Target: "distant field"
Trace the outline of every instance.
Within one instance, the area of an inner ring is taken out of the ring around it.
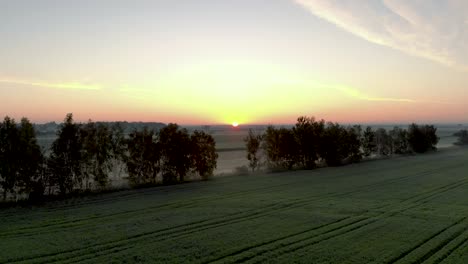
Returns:
[[[468,148],[448,148],[436,153],[367,162],[336,168],[268,174],[216,178],[212,181],[138,190],[132,190],[58,202],[43,207],[2,209],[0,215],[0,263],[88,263],[133,262],[140,261],[166,263],[295,263],[468,263]]]

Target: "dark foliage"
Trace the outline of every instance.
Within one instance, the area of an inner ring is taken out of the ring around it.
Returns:
[[[366,157],[370,157],[369,156],[377,151],[376,139],[375,138],[375,133],[372,129],[372,128],[368,126],[364,132],[362,138],[361,142],[362,142],[363,155]]]
[[[294,165],[298,162],[298,158],[299,154],[298,145],[293,132],[290,129],[282,128],[277,129],[272,126],[269,126],[266,131],[264,138],[263,147],[266,154],[267,162],[271,168],[275,168],[292,169]]]
[[[135,186],[147,184],[155,184],[157,181],[157,176],[161,169],[160,161],[161,155],[161,150],[160,145],[157,141],[157,136],[154,131],[145,128],[141,131],[135,131],[130,134],[127,143],[128,156],[126,159],[126,163],[129,176],[129,182]]]
[[[162,170],[163,182],[167,184],[171,184],[178,181],[183,182],[185,177],[189,171],[191,166],[191,160],[190,156],[191,150],[191,146],[190,137],[186,129],[182,129],[176,124],[169,124],[169,125],[161,129],[159,135],[159,141],[161,146]]]
[[[263,135],[258,135],[254,138],[250,133],[246,140],[248,153],[247,158],[252,162],[254,156],[259,150],[255,148],[259,145],[267,157],[267,165],[271,168],[291,169],[296,168],[314,169],[318,164],[325,164],[329,166],[338,166],[349,163],[355,163],[361,161],[363,157],[368,157],[372,155],[387,156],[398,154],[405,154],[413,152],[422,153],[430,150],[434,150],[438,140],[435,127],[430,125],[418,126],[414,124],[407,130],[396,127],[389,131],[380,128],[375,131],[369,126],[363,131],[360,125],[345,127],[337,123],[329,122],[325,125],[323,120],[317,122],[314,118],[304,117],[299,117],[295,126],[290,129],[286,128],[276,128],[269,125]],[[263,141],[259,144],[258,141]]]
[[[80,136],[80,125],[74,123],[72,114],[67,114],[63,124],[62,124],[57,132],[57,138],[52,145],[48,166],[51,172],[52,179],[51,177],[52,184],[58,187],[60,194],[65,195],[73,191],[76,186],[82,189],[83,178],[82,161],[82,142]]]
[[[0,183],[3,190],[3,197],[5,201],[8,192],[14,192],[16,186],[18,182],[19,173],[21,166],[20,159],[21,153],[17,147],[20,143],[20,133],[17,127],[15,120],[8,117],[5,117],[3,122],[0,126]]]
[[[35,130],[33,126],[27,118],[22,118],[19,130],[19,139],[18,150],[20,154],[18,161],[20,165],[18,173],[18,177],[20,192],[29,194],[32,193],[37,193],[38,195],[42,195],[45,188],[45,184],[43,174],[44,166],[44,157],[40,148],[37,142]]]
[[[395,154],[406,154],[410,152],[411,152],[408,139],[408,131],[403,129],[396,127],[388,132],[391,140],[391,152]]]
[[[439,140],[438,136],[436,134],[437,128],[431,125],[426,125],[420,126],[415,124],[411,124],[408,129],[408,142],[410,147],[414,152],[418,153],[422,153],[426,152],[430,150],[435,150],[437,144]]]
[[[343,143],[345,147],[345,149],[344,154],[349,161],[350,162],[355,163],[361,161],[363,157],[363,153],[361,148],[362,144],[362,130],[361,126],[357,125],[356,125],[346,129],[346,135]]]
[[[325,160],[328,166],[337,166],[342,165],[343,161],[346,159],[357,162],[361,160],[360,145],[360,128],[356,127],[347,129],[337,123],[331,123],[331,122],[327,124],[324,134],[324,144],[321,153],[322,158]]]
[[[216,169],[218,155],[216,151],[216,144],[214,138],[210,135],[202,131],[194,131],[190,138],[191,142],[191,150],[190,154],[191,160],[192,171],[198,174],[202,179],[206,179],[211,176],[213,176],[214,169]]]
[[[245,145],[246,143],[247,154],[247,158],[249,162],[249,168],[253,171],[255,171],[260,165],[260,158],[259,153],[263,136],[262,134],[257,134],[251,129],[249,129],[248,135],[244,139]]]
[[[299,117],[293,129],[293,133],[295,137],[297,142],[298,152],[298,162],[303,167],[307,169],[312,169],[316,167],[316,160],[318,159],[321,146],[325,129],[325,121],[323,120],[317,122],[314,118],[304,117]]]
[[[7,116],[0,125],[0,183],[5,200],[8,194],[27,193],[32,200],[39,201],[49,188],[47,193],[65,195],[91,189],[92,183],[102,191],[109,183],[109,174],[115,170],[116,164],[123,164],[128,172],[130,184],[134,186],[153,185],[162,182],[166,184],[184,182],[188,173],[198,174],[203,180],[212,176],[217,164],[216,142],[212,136],[202,131],[195,131],[191,134],[176,124],[170,124],[158,130],[145,128],[131,132],[126,138],[122,124],[113,122],[111,127],[106,123],[95,123],[90,121],[85,125],[74,123],[72,114],[68,114],[57,131],[57,139],[53,142],[48,158],[37,144],[35,127],[24,117],[19,124]],[[261,165],[260,153],[265,155],[267,164],[272,168],[287,169],[303,168],[312,169],[319,165],[337,166],[352,162],[359,162],[363,156],[403,154],[412,152],[421,153],[435,149],[439,139],[436,134],[437,130],[434,126],[411,124],[407,130],[396,127],[388,132],[384,129],[373,130],[369,126],[363,132],[360,126],[345,127],[337,123],[320,121],[307,117],[299,117],[293,128],[268,126],[264,134],[255,134],[251,129],[245,140],[250,168],[254,171]],[[459,137],[458,144],[468,144],[468,133],[466,129],[454,134]]]
[[[114,145],[113,144],[113,135],[111,130],[108,126],[101,123],[96,123],[89,121],[87,124],[81,127],[80,134],[82,142],[83,153],[82,154],[82,161],[84,178],[86,182],[86,188],[90,187],[88,183],[89,179],[91,178],[102,188],[106,186],[108,182],[108,175],[112,169],[112,162]]]
[[[103,191],[109,185],[109,174],[121,170],[125,167],[128,173],[128,181],[133,186],[155,185],[161,183],[171,183],[183,182],[189,172],[199,175],[203,179],[210,178],[216,168],[218,155],[214,138],[210,135],[202,131],[196,131],[191,135],[176,124],[170,124],[164,127],[159,123],[154,123],[154,127],[162,128],[158,131],[146,128],[135,130],[126,136],[124,128],[125,124],[117,123],[89,122],[85,124],[78,124],[74,122],[72,114],[68,114],[57,130],[54,122],[41,127],[56,130],[57,137],[50,149],[50,154],[46,156],[37,143],[35,127],[24,117],[18,125],[13,119],[6,117],[0,125],[0,184],[4,200],[10,194],[24,193],[29,195],[29,199],[33,202],[42,201],[45,194],[50,195],[58,194],[62,197],[70,195],[80,195],[83,191],[90,192],[93,187]]]

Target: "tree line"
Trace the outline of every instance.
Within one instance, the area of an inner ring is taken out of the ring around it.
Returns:
[[[218,158],[214,137],[202,131],[195,131],[191,133],[175,124],[170,124],[158,130],[143,128],[125,135],[122,127],[118,122],[110,125],[90,121],[84,124],[74,122],[72,114],[68,114],[57,131],[57,137],[50,148],[46,150],[40,148],[37,142],[36,133],[33,125],[27,118],[23,118],[19,124],[7,116],[0,125],[0,185],[2,189],[4,201],[8,195],[27,194],[31,200],[39,200],[45,195],[58,195],[63,196],[73,193],[87,191],[94,189],[104,189],[109,186],[111,174],[120,166],[128,173],[127,181],[132,186],[152,185],[160,183],[169,184],[184,182],[189,174],[197,175],[204,179],[210,177],[216,167]]]
[[[359,125],[345,126],[332,122],[327,122],[309,117],[299,117],[295,125],[291,128],[268,126],[264,133],[260,133],[250,130],[245,140],[250,169],[254,171],[263,166],[273,169],[313,169],[319,166],[337,166],[361,161],[364,157],[377,156],[389,156],[395,154],[423,153],[435,149],[439,139],[436,134],[437,130],[433,125],[422,125],[412,124],[406,129],[396,127],[388,131],[382,128],[374,130],[369,126],[364,129]]]

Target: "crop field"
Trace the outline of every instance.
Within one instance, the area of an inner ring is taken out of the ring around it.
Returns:
[[[41,207],[0,209],[0,263],[108,263],[112,262],[209,263],[409,263],[468,263],[468,148],[447,148],[436,153],[365,162],[343,167],[314,170],[215,178],[211,181],[103,194],[50,203]]]

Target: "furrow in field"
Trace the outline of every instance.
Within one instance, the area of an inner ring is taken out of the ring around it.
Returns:
[[[296,235],[299,235],[304,233],[309,232],[313,230],[316,230],[337,224],[345,221],[351,218],[352,217],[344,217],[329,223],[325,224],[316,227],[310,228],[312,229],[302,231],[297,233]],[[90,256],[90,258],[82,258],[81,256],[75,259],[71,259],[73,262],[78,261],[82,261],[89,260],[95,257],[96,256]],[[355,222],[351,222],[354,223],[363,220],[351,220]],[[178,237],[170,237],[170,239],[173,239]],[[123,248],[121,251],[125,250],[127,248]],[[160,241],[166,240],[164,239],[162,240],[157,240]],[[187,234],[181,234],[184,235],[189,235]],[[346,225],[350,224],[352,223],[349,223]],[[106,252],[108,251],[104,251],[102,252]],[[101,253],[101,252],[102,251],[98,252]],[[69,262],[64,262],[67,263]]]
[[[256,218],[260,217],[264,217],[261,212],[250,216],[246,216],[247,218],[243,220],[235,217],[231,219],[223,220],[219,223],[207,222],[203,224],[207,226],[202,230],[219,227],[222,222],[224,226],[225,225],[231,224],[243,221],[251,220],[253,216]],[[167,235],[172,236],[176,235],[178,236],[185,235],[196,232],[201,231],[201,227],[196,224],[191,223],[186,225],[181,225],[185,227],[190,226],[186,228],[182,228],[182,230],[167,234]],[[274,209],[273,211],[295,208],[303,206],[307,204],[311,200],[308,200],[302,203],[298,202],[296,206],[287,205]],[[162,232],[162,230],[158,230],[147,234],[142,234],[129,238],[132,239],[144,238],[148,236],[156,236]],[[64,252],[55,253],[50,255],[59,255],[63,253],[74,252],[81,254],[80,250],[84,250],[83,249],[77,249]],[[95,245],[90,247],[101,246],[105,247],[111,246],[107,248],[113,248],[111,243],[119,242],[121,241],[112,241],[108,243],[103,245]],[[351,192],[357,192],[361,191],[366,188],[370,188],[370,186],[375,186],[375,184],[371,184],[369,185],[360,187],[356,190]],[[392,179],[387,181],[387,184],[394,182],[399,179]],[[263,213],[269,214],[274,213],[271,211],[267,211]],[[322,196],[324,200],[325,199],[330,198]],[[41,257],[47,257],[45,254]],[[408,176],[400,177],[401,178],[405,178]],[[194,224],[196,226],[189,227]],[[172,229],[178,229],[176,228],[169,228]],[[31,260],[35,258],[30,258]],[[191,231],[188,233],[186,232]],[[379,183],[382,184],[382,182]]]
[[[268,247],[262,250],[251,248],[238,252],[237,257],[247,254],[248,256],[242,257],[234,262],[237,263],[255,259],[264,255],[274,253],[274,257],[280,255],[283,253],[290,253],[333,238],[367,226],[381,219],[393,216],[404,211],[411,209],[427,202],[425,200],[433,198],[437,195],[439,195],[451,190],[459,187],[467,183],[464,179],[464,183],[460,184],[460,182],[449,184],[436,189],[428,193],[423,193],[422,196],[413,201],[409,200],[403,201],[408,205],[401,208],[396,208],[389,212],[379,214],[379,215],[367,218],[357,222],[352,225],[346,225],[330,231],[328,231],[322,234],[314,234],[313,236],[290,242],[278,240],[272,243],[272,247]],[[235,255],[231,254],[220,259],[221,260],[227,257],[234,257]],[[250,251],[254,251],[254,253],[248,252]],[[385,207],[392,207],[391,206],[383,206]]]
[[[369,224],[373,223],[381,219],[387,218],[393,216],[397,214],[414,208],[426,203],[433,198],[438,195],[440,195],[454,189],[466,184],[466,180],[465,182],[459,185],[453,186],[455,184],[452,184],[447,188],[441,191],[438,191],[423,198],[422,197],[416,200],[411,202],[410,206],[401,208],[393,211],[392,212],[384,213],[379,216],[372,217],[375,219],[370,219],[371,222]],[[306,244],[288,251],[289,252],[287,253],[296,251],[318,243],[314,243],[310,244]],[[362,225],[345,232],[343,234],[359,229],[367,225]],[[329,238],[325,239],[328,240]],[[257,263],[259,262],[254,262]]]
[[[114,244],[124,242],[130,239],[141,239],[150,236],[154,236],[161,235],[161,232],[172,230],[178,231],[181,227],[186,234],[189,230],[191,234],[192,233],[202,231],[202,226],[204,230],[219,227],[222,222],[222,226],[258,218],[273,213],[278,210],[285,209],[291,209],[303,206],[308,203],[313,202],[307,199],[303,202],[299,202],[295,204],[289,204],[279,207],[272,211],[268,210],[264,212],[256,212],[250,215],[245,216],[240,218],[239,217],[235,217],[231,219],[221,220],[217,222],[209,221],[202,221],[205,223],[197,224],[192,224],[184,225],[166,230],[159,230],[152,232],[145,233],[131,237],[125,240],[111,241],[103,244],[99,244],[85,248],[81,248],[45,255],[27,258],[31,260],[36,258],[40,258],[53,256],[65,254],[75,254],[82,255],[82,251],[86,251],[90,248],[103,247],[107,247],[111,249],[115,248]],[[449,185],[458,184],[459,183],[453,183]],[[189,227],[184,229],[187,225]]]
[[[225,220],[221,220],[216,222],[211,221],[205,224],[179,230],[172,230],[172,228],[167,230],[169,232],[149,232],[144,234],[131,237],[132,238],[112,242],[105,244],[100,244],[80,250],[89,251],[89,250],[93,251],[89,253],[77,253],[75,258],[84,259],[94,258],[94,252],[100,252],[109,250],[114,251],[118,250],[118,247],[125,251],[126,244],[130,242],[143,242],[147,243],[156,241],[160,242],[169,239],[175,239],[195,233],[211,229],[218,228],[225,226],[248,221],[264,217],[275,213],[280,210],[293,209],[300,206],[291,207],[291,204],[277,207],[270,211],[254,213],[250,215]]]
[[[466,230],[465,233],[456,238],[448,243],[446,247],[443,248],[426,261],[436,264],[445,261],[450,255],[458,250],[462,249],[466,250],[466,246],[468,246],[468,233]],[[465,244],[465,247],[461,247],[464,246]]]
[[[167,234],[172,236],[167,239],[175,239],[180,237],[189,235],[193,233],[200,232],[206,230],[220,227],[237,223],[251,220],[267,216],[263,214],[244,219],[239,219],[236,221],[227,222],[227,223],[223,222],[213,225],[214,224],[207,225],[209,226],[199,228],[178,234]],[[450,190],[456,187],[461,186],[459,181],[448,185],[437,188],[431,192],[421,194],[426,196],[419,198],[417,201],[424,199],[431,198],[436,195]],[[419,204],[413,205],[410,204],[410,206],[396,211],[394,212],[388,213],[387,212],[388,216],[392,216],[403,211],[411,209],[415,207],[419,206]],[[293,207],[287,206],[281,209],[287,210],[295,208],[301,206],[299,205]],[[360,222],[368,219],[371,217],[366,217],[368,218],[359,219],[352,223]],[[366,225],[375,222],[380,219],[371,219],[371,222],[367,223]],[[343,228],[348,226],[350,224],[345,224],[347,225],[338,227],[334,230]],[[352,229],[351,231],[364,226],[364,225],[360,226]],[[158,242],[166,239],[159,239]],[[413,204],[416,201],[412,201]]]
[[[376,187],[380,187],[412,179],[416,177],[427,176],[435,174],[439,172],[447,172],[447,170],[451,169],[453,170],[466,164],[464,162],[451,166],[447,166],[436,168],[437,169],[428,170],[416,173],[395,178],[385,180],[370,184],[358,187],[350,191],[346,192],[342,192],[335,195],[330,196],[331,198],[340,197],[346,197],[352,194],[361,192],[367,190],[372,190]],[[458,182],[466,181],[464,179]],[[418,196],[421,194],[417,194],[414,196]],[[457,184],[457,182],[451,184]],[[440,188],[444,188],[444,186]]]
[[[228,199],[234,197],[245,195],[251,192],[257,192],[262,190],[276,188],[268,191],[264,191],[261,193],[277,192],[285,187],[285,183],[281,185],[277,185],[265,188],[258,188],[254,190],[244,191],[226,195],[220,195],[216,197],[207,197],[186,201],[182,201],[147,207],[141,209],[129,210],[122,212],[118,212],[104,215],[92,216],[62,221],[52,222],[38,226],[30,226],[21,228],[17,228],[13,231],[9,231],[0,233],[0,237],[13,237],[23,235],[34,235],[38,233],[48,233],[53,232],[57,229],[74,227],[79,226],[81,222],[85,222],[95,224],[96,220],[100,220],[102,221],[113,218],[117,216],[127,216],[125,215],[133,216],[141,214],[147,214],[152,211],[159,209],[168,207],[173,208],[181,208],[196,205],[200,202],[223,199]],[[44,228],[46,231],[42,231]]]
[[[219,195],[215,197],[206,197],[189,201],[176,202],[172,203],[148,207],[142,209],[138,209],[96,216],[85,217],[76,219],[54,222],[48,222],[47,224],[38,226],[30,226],[22,228],[17,228],[13,231],[9,231],[0,233],[0,237],[6,238],[7,237],[14,237],[23,235],[26,236],[33,236],[39,233],[51,233],[62,228],[68,228],[82,226],[83,222],[86,223],[95,224],[96,220],[104,221],[119,216],[134,216],[137,214],[146,214],[154,210],[169,207],[174,207],[181,208],[198,204],[200,202],[223,199],[227,199],[252,193],[256,193],[260,191],[264,193],[281,191],[288,185],[295,184],[291,183],[289,184],[283,184],[266,187],[258,188],[251,190],[243,191],[225,195]],[[381,186],[384,184],[391,184],[412,177],[423,175],[427,175],[428,172],[425,172],[381,181],[363,186],[358,187],[358,189],[354,189],[351,191],[340,193],[335,195],[331,194],[326,197],[327,198],[341,197],[367,190],[377,186]],[[312,197],[307,197],[306,199],[314,198]],[[270,190],[267,192],[264,190]],[[324,196],[318,196],[324,198]]]
[[[63,228],[79,227],[87,226],[82,224],[82,222],[88,223],[90,225],[95,225],[97,220],[103,221],[108,220],[114,218],[118,216],[124,216],[126,215],[134,217],[140,215],[144,215],[149,213],[157,209],[166,208],[183,208],[184,206],[195,205],[201,201],[197,200],[196,201],[186,202],[181,207],[179,202],[149,207],[142,209],[128,211],[109,214],[104,215],[100,216],[93,216],[86,218],[77,219],[70,221],[64,221],[57,223],[49,223],[45,225],[34,227],[28,227],[18,230],[1,233],[0,237],[15,237],[23,235],[28,235],[33,236],[39,233],[43,234],[48,233],[54,232]],[[311,201],[310,199],[316,196],[307,196],[300,199],[291,199],[291,201],[298,202],[306,202]],[[216,218],[225,218],[228,216],[238,216],[240,213],[235,213],[231,214],[218,217]],[[273,204],[262,208],[263,210],[271,206],[277,206],[277,204]],[[243,213],[253,211],[257,211],[257,209],[243,211]],[[214,218],[209,218],[211,219],[203,220],[202,222],[210,221]],[[202,200],[210,200],[213,198],[206,198]],[[270,192],[277,192],[275,189]],[[241,195],[242,194],[237,194],[234,196]],[[235,195],[227,195],[231,197]],[[41,229],[46,229],[42,232]],[[190,226],[193,223],[189,223]],[[229,197],[225,197],[226,199]]]
[[[263,248],[258,250],[258,249],[245,256],[240,257],[235,259],[231,262],[227,261],[230,263],[241,263],[245,262],[262,263],[274,257],[277,257],[284,254],[293,252],[325,241],[353,231],[369,225],[377,221],[377,219],[371,218],[365,218],[365,219],[357,221],[351,224],[340,227],[318,234],[312,234],[312,236],[299,239],[291,242],[283,241],[273,244],[268,247]]]
[[[13,231],[8,231],[0,234],[0,237],[9,237],[21,235],[34,235],[38,233],[49,233],[53,232],[57,229],[64,228],[68,228],[82,225],[82,221],[86,223],[91,223],[91,221],[101,220],[103,221],[117,216],[134,215],[140,213],[146,213],[150,210],[173,206],[177,206],[180,208],[195,205],[200,202],[207,201],[214,199],[227,199],[238,196],[270,189],[270,192],[276,192],[278,188],[280,190],[286,186],[294,183],[289,184],[283,184],[266,187],[257,188],[250,190],[238,192],[226,195],[219,195],[216,197],[206,197],[189,201],[190,202],[178,202],[150,207],[150,208],[139,209],[115,213],[99,216],[91,216],[85,218],[54,222],[49,222],[45,225],[35,226],[30,226],[23,228],[17,228]],[[446,169],[446,167],[441,167],[434,170],[421,172],[418,173],[390,179],[359,187],[361,189],[354,190],[336,195],[333,197],[340,197],[344,196],[377,186],[380,186],[384,183],[393,183],[410,178],[416,177],[418,176],[431,174]],[[117,198],[139,195],[156,192],[157,190],[151,189],[153,190],[144,190],[143,193],[139,192],[112,198],[110,200]],[[102,202],[102,200],[92,201],[92,203]],[[88,203],[80,203],[79,206],[85,205]],[[452,165],[450,168],[454,168]],[[50,228],[55,227],[56,229]]]
[[[117,247],[123,247],[128,242],[137,239],[143,239],[152,236],[160,236],[164,235],[169,236],[164,239],[172,238],[175,236],[185,235],[205,230],[251,220],[267,216],[281,210],[294,209],[315,202],[309,198],[302,199],[296,199],[298,201],[280,205],[277,204],[265,207],[259,210],[252,210],[252,213],[239,216],[239,214],[233,214],[234,217],[226,219],[226,216],[219,217],[219,219],[211,219],[197,223],[191,223],[169,228],[141,234],[133,236],[123,240],[110,241],[108,242],[87,247],[69,250],[26,258],[31,261],[37,258],[39,262],[45,261],[45,258],[64,255],[71,255],[70,254],[82,256],[86,255],[86,251],[90,250],[95,251],[102,251],[106,246],[109,250],[113,250]],[[17,260],[8,260],[14,262]],[[121,245],[116,246],[117,243]],[[64,259],[61,256],[60,259]]]
[[[251,210],[252,212],[243,215],[238,213],[230,215],[228,217],[233,216],[232,218],[222,219],[227,217],[225,215],[216,219],[210,219],[197,222],[194,222],[164,229],[137,234],[121,240],[116,240],[90,246],[53,253],[41,255],[19,260],[10,259],[9,262],[14,262],[26,260],[33,260],[39,258],[44,258],[67,254],[73,254],[80,255],[88,250],[95,248],[99,248],[109,246],[109,248],[115,248],[115,244],[124,244],[131,241],[144,239],[153,236],[167,236],[161,239],[173,238],[170,236],[176,235],[191,233],[235,223],[246,221],[266,216],[282,209],[289,208],[296,203],[289,203],[287,204],[278,204],[264,207],[260,210]],[[40,260],[41,262],[46,260]]]
[[[328,224],[309,229],[304,230],[300,232],[277,238],[254,245],[249,246],[238,250],[227,255],[222,256],[215,259],[208,260],[208,261],[202,263],[219,263],[232,262],[237,263],[245,261],[250,259],[257,254],[261,254],[270,250],[278,244],[283,245],[290,239],[296,239],[297,241],[301,241],[305,239],[297,240],[299,238],[310,236],[310,233],[321,235],[325,235],[329,233],[355,225],[365,221],[369,219],[369,217],[357,216],[359,217],[347,217],[345,222],[342,220],[333,222]],[[321,231],[324,233],[317,233],[317,231]]]
[[[427,198],[431,198],[440,194],[456,188],[458,188],[468,183],[468,179],[462,179],[462,180],[455,182],[439,187],[435,188],[432,190],[428,191],[418,194],[412,196],[401,201],[399,202],[401,203],[408,202],[412,202],[412,203],[421,201],[422,200],[426,200]],[[427,196],[422,196],[424,195],[429,195]]]
[[[412,263],[422,263],[426,261],[432,257],[432,256],[439,255],[441,256],[439,262],[444,259],[442,256],[446,255],[446,257],[464,243],[468,240],[466,237],[466,232],[468,228],[467,223],[464,223],[461,230],[458,230],[448,237],[443,239],[435,245],[426,250],[422,256],[411,262]],[[460,239],[460,242],[456,243],[450,243],[455,241]],[[441,252],[446,250],[445,254]]]
[[[299,232],[293,233],[286,236],[281,237],[277,238],[267,241],[245,247],[229,254],[230,255],[220,256],[220,257],[203,262],[201,262],[205,264],[208,263],[213,263],[239,254],[246,251],[273,243],[278,242],[281,240],[286,239],[305,234],[309,232],[317,230],[334,225],[339,224],[351,218],[351,216],[346,217],[338,219],[338,220],[328,223],[311,228],[303,230]],[[355,222],[350,223],[350,224],[354,223],[360,220],[356,220]]]
[[[406,257],[416,250],[421,248],[430,242],[431,240],[436,239],[440,235],[447,231],[448,231],[453,228],[460,224],[460,223],[466,219],[466,217],[464,217],[453,223],[447,226],[435,233],[425,239],[421,241],[417,244],[405,251],[386,262],[386,263],[390,264],[391,263],[396,263],[403,260],[403,262],[405,257]]]

